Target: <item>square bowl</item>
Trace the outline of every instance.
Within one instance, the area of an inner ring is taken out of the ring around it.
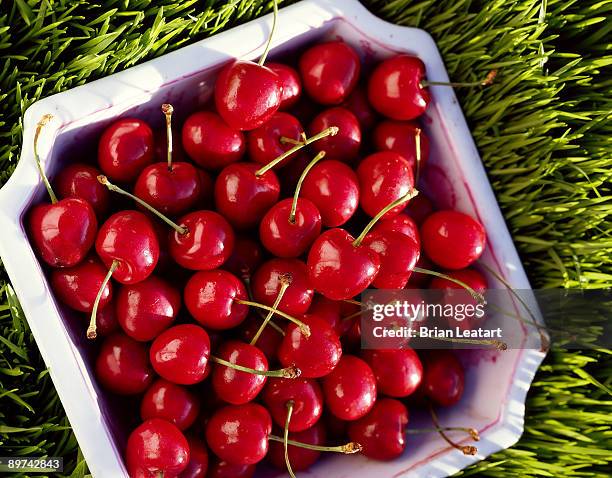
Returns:
[[[118,116],[137,116],[160,128],[159,104],[172,101],[176,111],[189,113],[210,100],[217,71],[232,58],[255,59],[262,53],[273,19],[268,15],[122,72],[36,102],[25,112],[22,157],[13,175],[0,191],[0,254],[91,471],[95,477],[127,477],[122,457],[126,433],[120,422],[122,404],[106,396],[96,385],[91,361],[95,347],[86,342],[82,320],[56,301],[26,235],[23,223],[27,209],[46,195],[34,163],[33,140],[36,124],[43,114],[53,114],[53,121],[43,130],[38,147],[47,174],[52,177],[62,166],[77,158],[95,157],[95,152],[82,145],[95,144],[102,130]],[[358,475],[365,478],[410,476],[429,477],[446,476],[517,442],[523,430],[525,396],[544,354],[536,348],[517,348],[503,352],[478,351],[461,355],[467,369],[466,390],[461,403],[440,415],[447,426],[474,426],[482,435],[477,456],[464,456],[435,434],[409,436],[406,454],[392,462],[377,462],[361,456],[331,456],[299,476],[341,478]],[[432,143],[428,171],[422,186],[440,207],[451,207],[479,218],[488,232],[488,246],[480,261],[496,272],[514,289],[531,289],[493,193],[453,89],[433,85],[431,103],[423,119],[423,126]],[[316,40],[343,39],[358,51],[366,65],[399,52],[414,54],[424,61],[429,80],[449,81],[443,62],[433,39],[423,30],[393,25],[374,17],[357,0],[306,0],[280,10],[277,30],[272,43],[272,56],[286,55]],[[285,474],[264,469],[260,476],[281,476]],[[505,286],[493,277],[488,277],[492,288]]]

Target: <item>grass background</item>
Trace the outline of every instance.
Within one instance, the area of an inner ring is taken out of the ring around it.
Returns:
[[[423,27],[435,37],[453,81],[481,79],[492,67],[501,70],[494,86],[457,93],[509,226],[534,287],[561,288],[600,288],[612,286],[611,190],[612,158],[610,47],[612,2],[608,0],[391,0],[367,0],[365,5],[378,15],[397,24]],[[0,0],[0,186],[9,177],[19,158],[22,114],[33,101],[118,71],[263,14],[272,4],[258,0],[216,1],[212,0]],[[609,350],[567,351],[553,350],[539,371],[528,397],[525,435],[517,445],[463,471],[464,476],[609,476],[612,445],[612,364]],[[84,476],[87,470],[44,365],[4,272],[0,267],[0,455],[59,455],[65,458],[67,475]]]

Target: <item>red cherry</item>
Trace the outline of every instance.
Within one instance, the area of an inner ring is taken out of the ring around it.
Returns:
[[[345,43],[340,41],[333,41],[316,45],[303,52],[299,62],[299,68],[305,89],[314,100],[322,104],[340,104],[348,97],[355,87],[359,78],[360,70],[360,60],[355,50]]]
[[[153,368],[161,377],[176,384],[189,385],[197,383],[203,380],[210,354],[210,338],[204,329],[196,325],[191,324],[175,325],[164,331],[155,339],[151,345],[149,356]]]
[[[285,64],[269,62],[266,66],[278,75],[281,87],[281,99],[279,109],[286,110],[292,107],[299,99],[301,95],[302,87],[301,80],[297,71],[293,68]]]
[[[72,309],[82,312],[92,313],[93,308],[96,297],[101,287],[107,272],[106,268],[102,264],[97,258],[91,256],[75,266],[69,268],[57,269],[52,270],[50,282],[53,290],[57,298]],[[103,308],[111,301],[112,295],[112,283],[107,283],[104,288],[100,298],[99,307]]]
[[[373,350],[363,350],[362,357],[370,366],[376,378],[377,388],[378,392],[387,396],[400,398],[408,396],[415,392],[421,383],[423,374],[423,367],[419,358],[414,350],[408,347],[403,349]]]
[[[282,138],[287,138],[296,141],[302,141],[304,130],[297,118],[290,114],[283,112],[277,112],[265,123],[261,126],[249,132],[248,137],[248,146],[249,156],[251,160],[261,164],[267,164],[295,146],[295,144],[288,142],[283,142]],[[281,167],[291,161],[296,156],[296,152],[283,160],[275,167]]]
[[[407,160],[397,153],[388,151],[371,154],[359,164],[357,171],[360,188],[360,204],[362,208],[369,216],[373,217],[387,205],[409,193],[414,187],[414,178],[411,167]],[[384,217],[388,218],[400,213],[406,207],[404,203],[387,212]]]
[[[234,245],[234,233],[230,225],[223,216],[215,212],[202,210],[189,213],[178,220],[179,224],[188,231],[185,235],[173,229],[169,234],[169,248],[172,258],[182,267],[193,270],[210,270],[220,267],[231,255]]]
[[[277,425],[284,428],[287,415],[287,403],[292,400],[294,405],[289,426],[289,432],[301,432],[315,425],[323,413],[323,395],[320,386],[315,380],[299,378],[298,379],[270,378],[263,392],[263,400],[273,419]]]
[[[252,478],[255,472],[256,467],[255,465],[235,464],[224,461],[214,461],[211,465],[206,476],[208,478]]]
[[[358,120],[362,131],[370,130],[375,124],[377,120],[377,115],[368,102],[367,93],[363,87],[357,86],[342,105],[345,108],[352,112]]]
[[[391,460],[400,456],[406,448],[405,429],[408,423],[408,410],[400,401],[388,398],[382,398],[376,402],[373,409],[365,416],[349,424],[348,432],[350,439],[361,444],[363,448],[362,453],[367,457],[379,460]]]
[[[314,150],[318,152],[322,151],[326,151],[326,158],[349,162],[357,157],[361,143],[362,134],[358,120],[352,112],[345,108],[339,107],[335,107],[326,110],[317,115],[310,124],[309,129],[310,136],[313,136],[332,126],[336,126],[339,130],[337,134],[328,136],[317,141],[312,144]]]
[[[283,339],[283,335],[273,327],[267,326],[262,331],[256,342],[256,347],[263,352],[269,363],[276,360],[277,351]],[[240,329],[242,340],[245,342],[250,343],[259,330],[264,318],[256,315],[249,315],[243,324]]]
[[[220,459],[236,464],[252,465],[257,463],[264,458],[268,450],[268,438],[272,429],[272,422],[268,411],[259,404],[249,403],[248,404],[227,406],[216,411],[210,418],[206,426],[206,437],[209,447]]]
[[[315,316],[326,321],[336,332],[341,337],[345,331],[347,321],[342,322],[342,318],[353,313],[351,312],[345,314],[343,311],[343,302],[329,299],[316,293],[308,312],[308,316]],[[360,310],[359,306],[356,310]]]
[[[418,225],[422,225],[422,224],[432,213],[434,211],[434,207],[432,202],[424,193],[419,193],[416,197],[412,199],[404,211],[404,213],[413,219]]]
[[[405,54],[392,57],[380,63],[371,74],[368,85],[368,97],[371,105],[380,113],[394,120],[412,120],[423,114],[430,101],[429,91],[421,85],[425,75],[425,65],[419,58]]]
[[[486,241],[486,235],[484,227],[470,216],[456,211],[447,210],[434,213],[428,217],[421,227],[421,235],[425,252],[432,261],[443,268],[454,270],[466,268],[476,261],[482,254]]]
[[[166,420],[172,423],[181,430],[185,430],[193,424],[199,414],[200,408],[200,403],[196,396],[186,388],[172,383],[163,379],[157,379],[146,391],[142,399],[140,409],[140,415],[143,421],[153,418],[157,418]]]
[[[130,477],[143,477],[150,478],[162,476],[167,477],[176,476],[186,468],[190,459],[190,452],[188,443],[186,438],[176,426],[164,420],[155,418],[146,421],[134,430],[129,436],[126,448],[126,464]]]
[[[417,272],[413,272],[409,279],[406,289],[423,289],[427,288],[429,283],[431,279],[431,276],[427,274]],[[425,254],[421,254],[417,262],[415,267],[431,270],[436,266],[429,260]]]
[[[167,127],[162,128],[164,129],[154,130],[155,150],[155,156],[158,161],[167,161],[168,152],[167,151]],[[173,145],[172,156],[173,161],[180,162],[184,162],[188,159],[183,148],[180,134],[174,129],[172,132]],[[162,111],[165,111],[164,105],[162,105]]]
[[[185,304],[191,315],[200,323],[208,328],[219,330],[229,329],[237,326],[244,321],[248,312],[248,306],[237,303],[234,299],[248,300],[247,292],[242,282],[232,274],[222,270],[202,271],[195,274],[189,279],[184,291],[184,298]]]
[[[138,341],[151,341],[172,324],[177,315],[181,305],[181,299],[179,291],[167,282],[155,276],[151,276],[136,284],[123,285],[120,289],[116,301],[116,308],[117,318],[122,328],[127,335]]]
[[[193,436],[187,436],[190,453],[190,459],[188,465],[180,474],[177,478],[204,478],[208,476],[207,473],[209,462],[208,451],[203,441]]]
[[[232,254],[227,261],[223,264],[223,268],[243,279],[249,278],[262,262],[262,249],[258,242],[247,237],[236,237]]]
[[[47,264],[53,267],[70,267],[79,263],[87,254],[94,242],[97,228],[97,221],[95,213],[91,205],[83,199],[77,198],[66,198],[50,204],[37,204],[31,210],[28,217],[28,231],[36,251]]]
[[[306,336],[295,323],[290,323],[287,328],[285,336],[278,351],[278,357],[283,367],[295,366],[300,369],[302,378],[318,378],[329,374],[337,365],[342,354],[342,350],[339,338],[331,326],[322,319],[312,316],[304,317],[303,322],[310,328],[310,336]]]
[[[279,108],[282,94],[280,77],[271,69],[253,62],[238,60],[230,63],[221,70],[215,84],[215,100],[216,108],[220,115],[230,127],[240,130],[252,130],[267,122]]]
[[[153,379],[153,373],[147,355],[147,349],[145,345],[132,339],[121,333],[116,333],[107,337],[103,342],[97,357],[95,366],[97,379],[105,389],[117,394],[124,395],[138,394],[145,391]]]
[[[456,404],[462,397],[464,388],[465,375],[463,367],[455,355],[451,352],[447,350],[431,350],[424,358],[424,372],[422,385],[425,395],[439,405],[444,406],[451,406]]]
[[[378,124],[374,130],[373,137],[375,148],[380,151],[393,151],[398,153],[407,159],[414,171],[416,168],[416,142],[417,130],[420,140],[420,152],[421,156],[419,170],[422,171],[425,166],[429,153],[429,141],[427,136],[416,122],[404,122],[387,120]]]
[[[155,160],[155,144],[152,130],[146,122],[133,118],[126,118],[113,122],[103,133],[98,144],[98,161],[101,171],[112,180],[119,182],[133,182],[143,169]]]
[[[313,202],[321,214],[322,224],[327,227],[337,227],[347,222],[353,215],[358,207],[360,194],[357,176],[351,168],[342,162],[333,160],[324,160],[314,166],[304,180],[301,191],[301,196]]]
[[[147,278],[153,271],[159,259],[159,245],[154,229],[149,220],[144,214],[137,211],[126,210],[114,214],[101,226],[96,239],[95,245],[98,255],[106,267],[110,268],[114,261],[118,261],[118,266],[113,273],[113,278],[122,284],[134,284]]]
[[[257,226],[266,213],[278,200],[280,193],[280,185],[276,174],[272,171],[268,171],[257,177],[255,173],[262,166],[255,163],[236,163],[226,167],[219,175],[215,183],[215,201],[218,211],[235,227],[239,229],[246,229]]]
[[[382,289],[403,289],[406,285],[419,258],[420,254],[419,247],[409,236],[393,231],[387,231],[385,232],[370,232],[364,239],[362,244],[374,252],[378,254],[380,262],[380,270],[373,280],[372,285],[377,288]]]
[[[101,172],[96,168],[85,164],[75,163],[67,166],[60,171],[57,176],[55,182],[58,195],[62,198],[81,198],[90,204],[99,217],[103,216],[108,210],[110,199],[108,189],[98,182],[97,177]]]
[[[191,159],[199,165],[207,169],[218,170],[232,163],[239,161],[244,155],[246,148],[246,142],[244,134],[240,131],[229,127],[216,112],[202,111],[193,114],[186,119],[182,131],[182,140],[183,146]]]
[[[331,373],[323,378],[322,387],[326,404],[329,410],[337,417],[344,420],[356,420],[366,415],[372,408],[376,400],[376,380],[371,368],[366,362],[357,357],[350,355],[344,355]]]
[[[479,272],[473,269],[464,269],[462,270],[450,271],[445,274],[454,279],[456,279],[465,283],[475,291],[480,293],[484,293],[488,287],[487,279]],[[449,291],[455,289],[459,289],[464,290],[464,288],[460,285],[447,279],[435,277],[430,283],[430,288],[435,289],[443,289]]]
[[[307,470],[319,459],[321,452],[300,447],[288,445],[288,454],[291,467],[294,472]],[[320,422],[308,429],[300,432],[293,432],[288,434],[288,439],[311,445],[324,446],[326,439],[325,427]],[[283,470],[287,468],[283,443],[277,442],[272,442],[269,449],[268,456],[269,461],[277,468]]]
[[[98,308],[96,316],[96,327],[97,335],[102,337],[106,337],[119,330],[120,328],[118,321],[117,321],[114,304],[110,303],[106,307],[102,308]],[[88,321],[89,320],[90,316],[87,316]]]
[[[409,237],[415,242],[420,250],[420,236],[417,223],[409,216],[404,213],[401,213],[392,217],[385,217],[375,224],[371,231],[383,234],[383,235],[389,232],[395,232],[400,233]],[[422,195],[418,194],[415,198],[411,200],[410,205]]]

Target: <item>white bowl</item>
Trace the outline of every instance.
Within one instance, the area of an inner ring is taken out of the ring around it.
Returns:
[[[269,15],[128,70],[36,102],[25,112],[22,156],[17,169],[0,192],[0,253],[93,476],[115,478],[127,476],[121,456],[125,435],[118,423],[121,407],[97,388],[91,366],[92,346],[86,343],[83,322],[55,301],[46,278],[25,234],[22,220],[30,205],[44,197],[45,191],[35,167],[32,142],[36,124],[43,114],[51,113],[55,118],[41,135],[40,150],[45,169],[51,177],[68,161],[90,159],[96,152],[81,145],[94,144],[104,126],[123,113],[142,117],[161,127],[159,104],[171,100],[177,112],[190,112],[210,98],[216,71],[232,57],[255,59],[261,54],[273,19]],[[409,437],[406,454],[393,462],[381,463],[358,456],[329,457],[310,471],[301,473],[300,477],[392,477],[407,476],[432,477],[449,475],[499,450],[513,445],[522,434],[526,393],[544,354],[536,350],[514,350],[503,352],[470,353],[463,358],[469,363],[464,400],[457,406],[440,414],[445,424],[476,427],[482,436],[478,456],[465,456],[450,447],[436,434]],[[440,206],[448,205],[477,217],[488,230],[488,247],[481,261],[498,272],[515,289],[531,288],[507,229],[453,90],[446,87],[431,87],[432,101],[423,123],[432,144],[428,188]],[[373,16],[355,0],[306,0],[281,10],[276,34],[273,40],[273,55],[283,54],[315,40],[339,38],[353,45],[367,62],[401,52],[413,53],[424,61],[429,80],[448,81],[443,62],[432,38],[422,30],[392,25]],[[263,471],[265,475],[279,476],[279,472]]]

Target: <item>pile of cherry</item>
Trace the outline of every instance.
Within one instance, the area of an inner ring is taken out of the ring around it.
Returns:
[[[64,304],[91,317],[88,338],[101,337],[94,369],[100,385],[112,394],[139,396],[141,424],[130,433],[126,448],[126,464],[131,477],[248,477],[262,460],[293,472],[310,467],[323,452],[358,453],[377,460],[390,460],[404,453],[409,404],[431,408],[435,427],[454,447],[473,454],[474,447],[454,444],[437,420],[434,407],[456,404],[463,393],[464,369],[452,351],[416,352],[406,345],[398,349],[360,350],[359,294],[369,287],[393,289],[426,287],[453,288],[466,284],[478,291],[487,287],[484,278],[469,266],[480,257],[486,241],[483,227],[471,217],[455,211],[434,211],[430,201],[415,190],[415,179],[427,165],[428,141],[415,119],[424,113],[430,100],[423,63],[416,57],[400,54],[379,63],[362,79],[360,58],[349,45],[336,41],[314,45],[302,53],[297,68],[278,63],[231,62],[219,72],[214,95],[215,105],[192,114],[184,121],[181,138],[172,136],[172,105],[162,105],[167,129],[155,133],[143,119],[122,118],[109,125],[99,140],[97,165],[72,164],[60,171],[51,187],[40,168],[52,202],[33,206],[27,221],[32,245],[48,267],[54,295]],[[435,267],[457,281],[437,277],[429,285],[423,267]],[[464,440],[476,439],[474,430],[464,429]],[[36,141],[48,118],[43,118],[36,133]]]

